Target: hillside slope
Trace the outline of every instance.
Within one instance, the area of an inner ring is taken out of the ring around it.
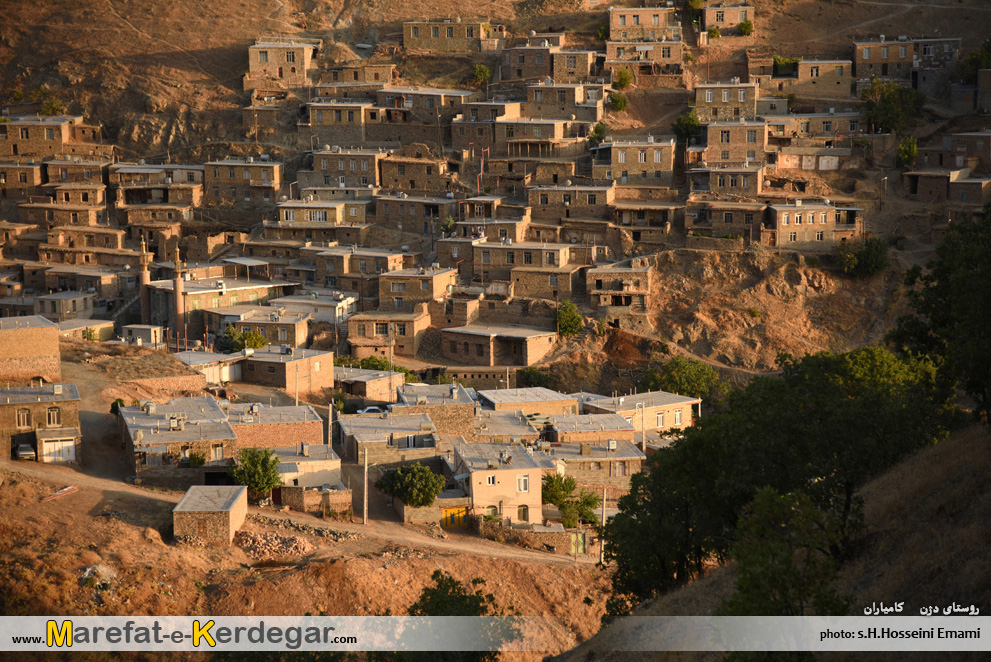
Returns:
[[[991,569],[987,551],[991,541],[991,493],[987,489],[991,460],[988,428],[974,426],[952,435],[947,441],[918,453],[866,485],[860,492],[865,501],[865,516],[868,533],[857,556],[842,567],[837,586],[840,592],[853,596],[852,616],[864,606],[877,602],[904,601],[907,614],[917,614],[921,605],[976,604],[986,614],[991,608]],[[732,566],[718,569],[700,581],[641,606],[638,616],[709,615],[733,592],[734,571]],[[615,652],[620,646],[628,646],[636,638],[624,622],[618,622],[569,652],[553,659],[559,662],[584,662],[588,660],[658,660],[658,653]],[[870,659],[905,660],[943,659],[932,655],[899,653],[887,655],[872,654]],[[663,659],[720,660],[721,654],[664,654]],[[863,659],[862,653],[833,654],[823,657],[842,661]],[[953,660],[985,660],[986,654],[954,654]]]

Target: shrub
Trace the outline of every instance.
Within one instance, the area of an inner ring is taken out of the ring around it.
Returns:
[[[754,29],[754,24],[750,20],[746,20],[738,24],[737,28],[740,33],[745,36],[751,35]]]
[[[596,33],[597,38],[602,41],[607,41],[609,34],[609,28],[607,24],[603,24],[598,26]]]
[[[701,125],[699,118],[694,109],[691,109],[678,116],[675,122],[670,126],[678,141],[683,143],[688,141],[692,136],[699,132]]]
[[[540,387],[549,388],[552,384],[552,376],[548,373],[537,368],[531,366],[518,371],[517,376],[517,383],[522,387]]]
[[[721,37],[721,33],[719,28],[712,28],[708,30],[708,35],[709,39],[717,39]]]
[[[576,305],[568,299],[560,304],[557,313],[557,317],[558,333],[563,337],[568,337],[576,335],[580,333],[583,327],[583,319]]]
[[[613,84],[616,89],[624,89],[630,86],[633,80],[632,74],[627,69],[622,69],[617,74]]]
[[[897,149],[897,160],[899,167],[908,168],[914,167],[918,154],[918,144],[916,138],[909,136],[902,140]]]
[[[617,112],[623,112],[627,107],[628,103],[628,99],[624,95],[620,94],[613,94],[611,98],[611,105],[613,110]]]
[[[598,122],[592,129],[590,133],[590,138],[589,142],[591,147],[595,147],[602,143],[606,134],[606,127],[602,122]]]
[[[40,110],[40,114],[44,116],[55,116],[64,114],[65,110],[63,103],[59,100],[54,98],[48,98],[43,103]]]
[[[760,309],[756,306],[752,306],[747,309],[748,314],[753,318],[760,318],[762,314]]]
[[[279,471],[279,459],[270,448],[245,448],[238,453],[236,465],[229,467],[228,474],[236,484],[247,486],[249,491],[254,498],[267,496],[273,489],[282,485],[282,481]]]
[[[453,231],[455,227],[455,221],[453,217],[449,215],[441,222],[440,227],[441,232],[447,234]]]
[[[472,81],[479,84],[483,83],[489,80],[491,76],[490,68],[483,64],[475,64],[472,69]]]
[[[206,457],[205,453],[201,452],[191,452],[188,457],[189,461],[189,466],[193,468],[202,467],[206,462]]]

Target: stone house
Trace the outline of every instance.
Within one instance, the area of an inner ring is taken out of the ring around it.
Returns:
[[[469,53],[496,50],[508,36],[505,26],[490,24],[487,20],[473,19],[464,20],[459,17],[453,20],[451,18],[408,21],[403,23],[403,37],[402,42],[405,49],[410,50],[414,49],[448,53]]]
[[[342,149],[336,146],[330,146],[329,149],[320,149],[312,152],[312,165],[310,170],[301,170],[296,173],[301,188],[313,186],[357,187],[381,186],[381,161],[392,152],[380,149]]]
[[[24,199],[41,194],[41,187],[44,181],[43,166],[39,163],[8,161],[0,161],[0,199]]]
[[[759,85],[755,82],[743,82],[738,78],[733,78],[727,83],[701,83],[695,86],[695,111],[701,122],[705,123],[722,120],[730,120],[742,118],[752,120],[758,116],[757,103],[760,94]]]
[[[687,171],[692,193],[708,193],[743,197],[752,199],[756,199],[763,192],[766,167],[762,165],[754,167],[730,167],[698,168]]]
[[[32,380],[32,386],[6,386],[0,390],[0,457],[10,460],[20,444],[26,444],[35,449],[38,462],[81,462],[81,440],[79,416],[79,394],[76,385],[59,383],[35,386]],[[0,343],[9,340],[7,324],[0,323]]]
[[[610,207],[616,198],[616,185],[612,182],[606,185],[538,186],[527,188],[528,203],[531,208],[532,219],[552,219],[558,221],[571,217],[587,219],[608,217],[610,211]]]
[[[681,26],[674,7],[666,7],[650,6],[648,7],[609,7],[608,12],[609,39],[613,41],[654,41],[663,39],[672,40],[681,40]]]
[[[649,431],[663,431],[679,429],[691,425],[696,415],[694,407],[698,407],[699,415],[701,410],[701,399],[664,392],[657,391],[624,396],[610,397],[591,394],[581,394],[581,404],[582,412],[588,414],[617,414],[628,421],[638,433]]]
[[[194,485],[189,488],[183,497],[173,510],[173,534],[178,539],[194,539],[208,544],[223,545],[230,545],[239,529],[243,525],[247,512],[247,486],[208,485]]]
[[[413,312],[376,311],[359,313],[348,319],[348,340],[352,356],[360,359],[373,356],[388,357],[390,352],[396,356],[414,357],[418,352],[427,330],[430,326],[430,316],[425,303],[415,305]]]
[[[512,279],[512,272],[518,266],[551,267],[555,268],[571,264],[571,246],[567,244],[554,244],[531,242],[514,243],[507,239],[504,243],[484,242],[472,245],[473,280],[483,281],[502,280],[507,281]]]
[[[557,332],[536,328],[503,325],[473,324],[468,326],[446,328],[441,331],[441,348],[443,356],[456,364],[483,365],[489,366],[504,365],[530,366],[542,360],[554,347],[557,340]]]
[[[380,274],[403,268],[403,254],[385,249],[369,248],[352,246],[329,247],[317,254],[315,281],[325,287],[358,293],[362,301],[366,299],[376,300],[378,295],[378,278]]]
[[[786,204],[772,204],[767,207],[768,225],[777,230],[777,245],[782,246],[824,250],[831,250],[834,245],[860,236],[862,229],[862,220],[859,216],[860,209],[850,207],[838,208],[827,202],[810,201],[797,198]]]
[[[420,267],[391,271],[379,275],[379,306],[385,309],[394,309],[398,311],[411,312],[419,303],[426,303],[445,298],[457,283],[457,270],[443,267]]]
[[[604,67],[611,72],[612,77],[615,81],[619,71],[626,70],[636,79],[640,76],[675,75],[681,73],[684,56],[684,44],[679,40],[611,40],[606,42],[606,54]]]
[[[479,402],[483,408],[498,411],[518,412],[524,415],[533,414],[545,416],[556,414],[579,414],[579,402],[577,397],[564,394],[542,387],[527,387],[521,388],[483,390],[477,392]]]
[[[343,64],[336,66],[332,66],[320,72],[321,80],[330,83],[379,84],[388,84],[395,75],[396,65],[392,63],[380,63],[370,64],[362,62],[354,64]]]
[[[441,190],[449,190],[458,180],[457,172],[450,172],[446,158],[412,157],[407,157],[396,154],[390,154],[381,161],[381,185],[389,188],[405,190],[419,190],[430,192]]]
[[[535,522],[539,523],[542,519],[541,485],[544,473],[556,471],[556,464],[544,453],[519,445],[475,443],[471,444],[457,443],[453,450],[453,473],[455,479],[469,496],[469,514],[477,517],[486,516],[497,517],[515,524]]]
[[[243,333],[256,332],[266,338],[270,343],[292,347],[304,347],[308,344],[309,328],[311,317],[309,313],[291,312],[281,307],[266,307],[247,305],[238,305],[216,308],[207,308],[203,310],[205,325],[208,330],[208,339],[212,342],[215,338],[224,334],[228,325]]]
[[[760,241],[761,228],[766,219],[767,204],[758,202],[698,199],[689,201],[685,225],[686,231],[709,231],[712,236],[739,235],[747,241]]]
[[[944,169],[928,168],[926,169],[919,169],[903,173],[903,182],[906,190],[905,194],[908,198],[932,203],[937,202],[946,202],[949,198],[949,188],[951,183],[967,179],[970,175],[970,170],[966,168],[958,169]]]
[[[886,80],[910,86],[930,96],[935,96],[947,92],[950,76],[959,58],[961,37],[930,37],[912,38],[902,35],[895,40],[886,40],[884,34],[876,37],[853,41],[856,84],[858,93],[875,79]]]
[[[920,166],[924,168],[968,168],[972,170],[979,169],[987,170],[991,165],[991,130],[973,132],[960,132],[942,136],[938,144],[930,147],[919,148]]]
[[[103,144],[101,126],[84,124],[82,116],[36,116],[15,116],[0,124],[0,157],[17,157],[24,156],[47,157],[59,157],[69,155],[95,155],[105,157],[112,155],[114,147],[112,144]]]
[[[734,0],[710,0],[702,10],[701,17],[702,30],[706,31],[717,28],[722,34],[736,32],[740,23],[747,21],[754,22],[755,10],[753,6]]]
[[[563,474],[575,478],[580,487],[589,489],[597,494],[601,494],[602,488],[606,488],[612,499],[629,491],[630,476],[641,471],[647,456],[629,440],[608,439],[604,441],[573,444],[552,445],[546,452],[556,462],[563,464]]]
[[[260,88],[290,89],[303,88],[313,83],[315,64],[315,56],[323,44],[322,40],[298,37],[276,36],[265,36],[259,38],[249,49],[249,60],[248,71],[243,80],[243,87],[247,92]]]
[[[376,225],[427,235],[437,234],[439,223],[446,219],[457,215],[458,202],[452,197],[413,196],[401,192],[395,195],[377,194],[374,200]],[[418,183],[415,179],[409,183]]]
[[[381,465],[395,464],[436,457],[439,453],[438,446],[440,438],[433,423],[426,414],[407,415],[386,413],[362,415],[338,416],[336,423],[336,438],[344,452],[343,457],[351,461],[375,463]]]
[[[571,83],[557,82],[552,79],[544,80],[528,84],[526,89],[527,101],[521,114],[531,118],[575,119],[582,122],[597,123],[604,115],[604,86],[580,83]],[[471,117],[471,109],[469,109],[469,119],[478,120]]]
[[[334,352],[270,345],[265,348],[255,350],[245,358],[242,374],[242,379],[247,382],[268,385],[283,389],[290,393],[320,393],[325,389],[334,389]]]
[[[586,288],[590,305],[595,309],[604,309],[607,315],[614,314],[645,314],[647,301],[652,292],[653,282],[653,272],[646,260],[634,258],[629,265],[612,265],[588,269],[586,273]]]
[[[108,179],[108,170],[113,161],[108,154],[97,153],[69,156],[44,159],[45,176],[47,181],[107,183]]]
[[[674,138],[659,138],[649,135],[634,137],[612,138],[608,137],[602,144],[593,149],[593,159],[592,163],[593,179],[597,181],[615,180],[616,185],[655,186],[672,186],[676,144]]]
[[[228,159],[206,162],[204,174],[204,202],[210,206],[226,202],[231,204],[248,203],[256,205],[274,204],[282,193],[282,180],[284,167],[282,163],[271,161],[264,154],[262,158],[247,157],[243,159]]]
[[[606,445],[611,439],[615,442],[635,442],[635,431],[632,424],[619,414],[567,414],[550,416],[545,433],[546,438],[553,444],[577,444]]]
[[[436,385],[414,383],[400,385],[396,390],[396,403],[390,409],[394,415],[409,415],[426,414],[440,435],[468,435],[468,431],[472,428],[475,417],[476,404],[467,390],[461,384],[440,384]]]
[[[349,395],[363,399],[367,401],[385,403],[396,401],[397,391],[405,382],[405,373],[362,369],[343,366],[338,366],[334,368],[335,382],[339,388]]]
[[[34,313],[55,322],[73,319],[89,319],[94,317],[94,310],[96,306],[96,295],[85,292],[75,291],[63,291],[39,295],[34,298]]]

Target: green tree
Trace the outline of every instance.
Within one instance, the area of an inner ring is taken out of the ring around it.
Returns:
[[[713,27],[715,28],[711,28],[706,32],[710,40],[717,39],[721,37],[721,30],[717,27]]]
[[[734,593],[717,613],[730,616],[765,616],[846,615],[851,599],[840,595],[833,587],[839,565],[831,552],[838,540],[836,518],[816,508],[809,496],[800,491],[781,495],[769,487],[757,491],[756,499],[744,512],[737,527],[736,540],[732,553],[737,562],[737,576]]]
[[[912,136],[908,136],[900,142],[897,151],[897,160],[899,167],[908,168],[914,167],[918,156],[918,144],[916,138]]]
[[[584,324],[584,320],[579,311],[576,305],[568,299],[560,304],[557,313],[557,319],[558,333],[563,337],[568,337],[576,335],[582,331]]]
[[[384,493],[398,499],[408,506],[413,507],[426,507],[431,506],[436,498],[443,490],[446,483],[444,477],[433,472],[427,466],[417,463],[400,466],[394,470],[389,471],[375,483],[375,487]]]
[[[862,92],[860,106],[863,117],[873,128],[877,128],[886,133],[899,133],[912,125],[921,113],[926,99],[923,94],[911,88],[900,86],[893,82],[876,79]]]
[[[701,126],[700,120],[694,109],[690,109],[680,115],[671,126],[672,131],[680,143],[687,143],[689,139],[699,133]]]
[[[855,274],[860,277],[869,277],[880,273],[887,269],[890,263],[888,252],[888,246],[885,240],[879,237],[871,237],[866,240],[861,248],[857,253],[857,258]]]
[[[110,414],[115,416],[119,414],[119,411],[121,407],[125,406],[125,401],[120,398],[116,398],[112,403],[110,409]]]
[[[575,478],[570,476],[562,476],[556,473],[547,473],[542,480],[542,503],[551,504],[558,508],[562,516],[562,521],[565,528],[575,528],[579,521],[595,524],[599,522],[596,510],[601,504],[601,498],[590,491],[583,489],[579,491]]]
[[[617,112],[622,112],[628,107],[628,98],[622,94],[613,93],[610,98],[612,109]]]
[[[609,28],[608,24],[602,24],[597,27],[596,34],[597,39],[601,41],[607,41],[609,34]]]
[[[870,347],[843,354],[822,353],[798,359],[780,356],[781,378],[755,377],[745,388],[728,393],[719,412],[705,416],[683,432],[683,438],[649,457],[647,470],[631,476],[630,492],[619,499],[619,511],[604,527],[607,557],[615,563],[613,613],[630,604],[658,595],[700,576],[713,561],[720,563],[730,557],[741,508],[755,499],[758,489],[769,486],[781,494],[805,489],[816,507],[836,517],[838,546],[830,553],[842,557],[859,528],[860,505],[855,495],[858,486],[906,455],[943,437],[949,392],[939,380],[935,365],[926,359],[900,358],[883,348]]]
[[[553,378],[549,373],[532,366],[521,369],[517,373],[517,383],[522,387],[540,387],[549,388],[553,382]]]
[[[717,370],[703,361],[680,357],[674,357],[658,368],[648,368],[641,376],[636,383],[638,391],[664,391],[709,400],[717,398],[727,390],[727,386],[720,378]]]
[[[228,324],[223,334],[217,336],[214,342],[214,350],[223,353],[239,352],[247,347],[252,349],[264,347],[268,344],[267,339],[255,330],[251,330],[246,333],[236,329],[234,325]]]
[[[595,147],[602,143],[606,135],[606,126],[602,122],[598,122],[593,127],[589,135],[589,143],[591,147]]]
[[[482,84],[489,80],[491,76],[491,71],[485,64],[475,64],[472,68],[472,81],[477,84]]]
[[[968,54],[968,56],[961,61],[958,67],[958,73],[960,78],[964,83],[973,85],[977,83],[978,71],[982,69],[991,69],[991,39],[987,39],[983,43],[981,48]]]
[[[936,249],[936,256],[926,264],[925,270],[915,266],[906,275],[906,284],[914,288],[908,295],[914,314],[902,317],[888,338],[904,356],[925,355],[932,357],[940,366],[941,372],[966,392],[977,403],[977,412],[991,426],[991,289],[985,286],[991,279],[991,205],[985,205],[982,219],[975,223],[951,223],[944,239]]]
[[[454,231],[455,227],[455,220],[452,216],[448,215],[440,224],[440,229],[443,234],[448,234]]]
[[[752,21],[746,20],[738,24],[737,29],[739,33],[745,36],[748,36],[752,34],[754,29],[754,25]]]
[[[246,448],[239,451],[236,464],[228,468],[228,474],[235,483],[247,486],[252,499],[266,498],[273,489],[282,485],[282,481],[279,471],[279,459],[270,448]]]
[[[40,110],[40,114],[46,116],[52,116],[63,115],[65,112],[64,104],[60,100],[50,97],[43,102]]]
[[[627,88],[632,84],[633,78],[631,73],[626,69],[621,69],[617,74],[613,83],[614,88],[621,90]]]

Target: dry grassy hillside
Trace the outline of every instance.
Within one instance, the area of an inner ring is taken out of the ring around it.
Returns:
[[[853,613],[875,602],[905,601],[905,610],[911,615],[924,605],[956,603],[979,606],[984,613],[991,608],[991,566],[987,562],[987,550],[991,542],[991,495],[986,488],[991,464],[988,429],[975,426],[952,435],[947,441],[916,454],[862,488],[868,534],[860,553],[843,567],[836,588],[853,597]],[[639,616],[709,615],[733,592],[734,573],[732,566],[718,569],[701,580],[641,607]],[[671,654],[615,652],[635,641],[635,635],[620,621],[573,650],[554,659],[560,662],[651,660],[721,660],[722,654]],[[959,654],[952,656],[899,653],[887,655],[871,654],[871,660],[927,660],[932,659],[987,660],[987,653]],[[861,653],[822,655],[822,659],[850,662],[865,658]]]

